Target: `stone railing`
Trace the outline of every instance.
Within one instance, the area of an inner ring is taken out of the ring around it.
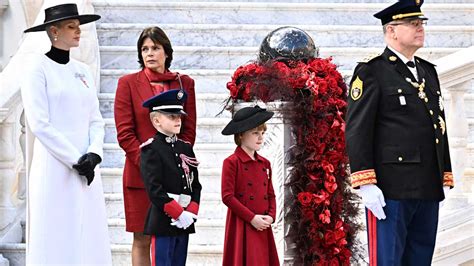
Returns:
[[[474,166],[469,160],[468,150],[469,146],[468,139],[468,128],[469,120],[467,116],[466,101],[472,101],[474,90],[474,45],[435,61],[437,68],[446,106],[448,134],[452,167],[454,177],[455,187],[448,194],[444,204],[440,211],[436,248],[433,260],[433,265],[450,265],[471,264],[474,260],[474,254],[472,250],[474,246],[474,214],[473,190],[474,184]]]
[[[472,46],[442,58],[434,62],[437,66],[441,86],[449,101],[444,100],[448,107],[447,114],[447,123],[453,174],[455,181],[455,187],[449,194],[449,199],[457,199],[450,202],[445,209],[462,208],[466,205],[472,192],[472,176],[464,173],[469,166],[467,161],[468,155],[468,119],[466,113],[465,100],[468,96],[467,91],[473,92],[474,80],[474,46]]]
[[[19,243],[24,242],[22,225],[24,225],[26,205],[26,181],[24,152],[25,146],[25,126],[20,91],[21,80],[25,78],[22,72],[32,54],[44,53],[48,51],[51,44],[45,32],[25,34],[17,52],[12,58],[0,74],[0,204],[0,245],[7,243]],[[87,64],[95,77],[97,86],[99,84],[100,72],[100,60],[97,34],[94,22],[81,27],[81,43],[79,48],[71,50],[72,57]],[[44,20],[44,8],[54,5],[74,2],[78,5],[79,13],[94,13],[91,0],[78,0],[74,1],[68,0],[45,0],[33,25],[41,24]],[[2,265],[2,254],[0,254],[0,265]],[[0,6],[5,2],[0,0]]]

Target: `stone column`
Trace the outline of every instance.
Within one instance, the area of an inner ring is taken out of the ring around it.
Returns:
[[[454,180],[454,188],[448,193],[448,197],[441,211],[456,210],[460,210],[469,206],[469,199],[472,193],[473,178],[465,175],[468,153],[467,155],[468,133],[468,120],[466,114],[464,99],[464,96],[469,87],[473,86],[472,80],[469,80],[457,85],[447,88],[450,93],[451,97],[449,105],[449,110],[447,114],[447,124],[448,130],[447,132],[449,140],[452,169]]]
[[[18,121],[16,112],[12,110],[12,111],[0,124],[0,206],[0,235],[2,243],[20,243],[22,239],[22,232],[20,224],[17,220],[18,214],[18,209],[16,204],[15,193],[16,182],[17,152],[16,146],[18,133],[16,132]]]

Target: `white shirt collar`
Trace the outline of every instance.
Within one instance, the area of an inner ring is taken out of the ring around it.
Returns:
[[[418,75],[416,67],[416,63],[415,63],[414,58],[411,60],[408,59],[402,54],[391,47],[389,46],[387,46],[388,48],[389,49],[398,56],[403,63],[405,64],[409,61],[413,61],[415,64],[415,66],[414,68],[408,67],[408,68],[415,78],[418,80]]]

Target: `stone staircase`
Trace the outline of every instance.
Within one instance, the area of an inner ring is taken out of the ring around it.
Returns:
[[[112,245],[114,265],[131,265],[130,255],[132,235],[125,231],[121,175],[125,156],[117,143],[113,114],[114,98],[118,77],[138,70],[136,43],[139,34],[144,27],[158,25],[170,36],[174,50],[172,70],[188,74],[196,80],[197,134],[195,150],[201,164],[199,168],[200,178],[203,188],[199,219],[196,225],[196,233],[190,237],[188,265],[221,265],[226,208],[220,200],[220,173],[223,159],[231,153],[235,147],[231,137],[219,134],[231,116],[227,111],[215,118],[228,95],[226,84],[237,67],[257,57],[258,47],[266,34],[280,26],[296,26],[308,32],[320,49],[320,57],[333,56],[334,60],[345,77],[349,78],[357,61],[369,55],[381,52],[384,46],[381,25],[372,15],[389,4],[387,0],[349,0],[281,1],[249,1],[245,2],[217,1],[170,2],[157,0],[146,2],[128,0],[92,0],[95,12],[103,17],[97,24],[101,58],[100,107],[106,122],[106,131],[103,162],[101,167],[108,214],[109,230]],[[422,8],[429,19],[427,29],[426,47],[417,54],[429,60],[436,59],[473,45],[474,33],[472,18],[474,7],[472,0],[432,0]],[[469,120],[469,167],[474,169],[474,87],[466,95],[466,109]],[[0,246],[0,253],[10,259],[11,265],[24,265],[24,244],[14,244],[7,247]],[[454,225],[445,222],[442,234],[449,234]]]
[[[273,3],[264,1],[246,2],[167,2],[157,1],[140,3],[131,1],[94,1],[96,13],[103,15],[97,26],[101,56],[101,87],[99,96],[102,113],[107,122],[106,131],[105,159],[102,165],[105,190],[108,208],[111,240],[115,245],[114,264],[129,263],[128,254],[121,251],[128,248],[132,237],[123,231],[124,226],[120,176],[123,163],[123,153],[116,143],[116,134],[113,119],[113,103],[117,80],[122,75],[136,70],[138,66],[136,62],[136,41],[141,30],[148,26],[157,25],[165,30],[172,42],[174,50],[172,69],[188,74],[196,80],[197,114],[197,138],[195,150],[200,162],[200,179],[203,185],[200,219],[197,223],[196,234],[191,237],[189,265],[220,265],[226,207],[220,202],[220,168],[223,160],[234,148],[231,138],[219,135],[231,114],[226,112],[215,118],[228,94],[225,86],[233,72],[238,66],[256,58],[259,45],[267,33],[281,25],[297,26],[310,33],[319,49],[322,57],[332,56],[344,76],[349,77],[357,61],[368,55],[380,52],[384,46],[381,27],[371,15],[387,4],[373,3],[327,3],[321,0],[316,3],[297,3],[298,1],[284,1],[287,3]],[[474,5],[455,1],[451,4],[437,2],[426,6],[423,11],[430,17],[425,47],[418,54],[429,60],[434,60],[454,52],[461,48],[473,45],[473,29],[470,18]],[[466,110],[473,110],[474,102],[472,98],[467,102]]]

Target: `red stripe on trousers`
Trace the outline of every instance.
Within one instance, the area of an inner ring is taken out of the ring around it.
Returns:
[[[369,209],[368,211],[368,225],[369,245],[369,265],[372,266],[377,266],[377,219]]]
[[[151,265],[154,266],[156,265],[155,258],[155,253],[156,237],[153,235],[152,234],[150,249],[151,247],[151,253],[150,251],[151,259]]]

